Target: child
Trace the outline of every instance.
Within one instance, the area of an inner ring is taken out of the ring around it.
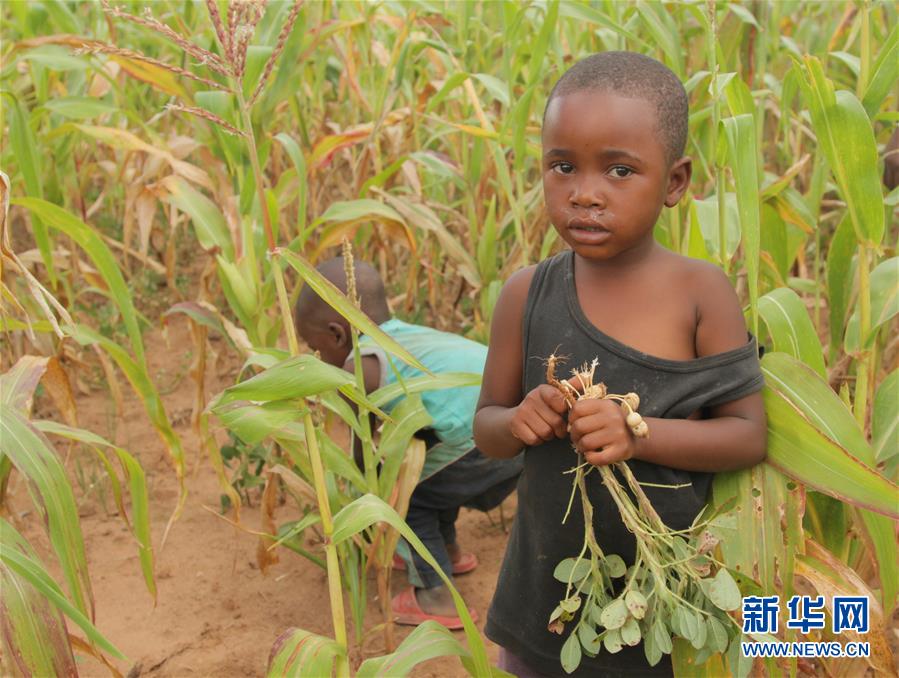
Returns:
[[[464,574],[478,566],[475,554],[462,552],[457,543],[454,527],[461,505],[486,511],[499,505],[514,490],[522,465],[521,459],[499,460],[487,458],[474,447],[471,427],[478,396],[478,387],[462,387],[423,392],[422,401],[433,421],[430,428],[420,433],[428,445],[425,463],[420,480],[411,497],[406,520],[447,574]],[[449,372],[482,372],[487,349],[480,344],[458,336],[391,318],[382,281],[373,266],[357,261],[354,269],[362,310],[383,330],[411,353],[434,374]],[[307,285],[300,293],[295,312],[297,330],[312,350],[317,350],[324,361],[354,371],[349,323],[323,301]],[[409,568],[409,579],[414,586],[396,596],[391,603],[398,623],[416,625],[430,618],[452,629],[463,628],[449,592],[435,571],[414,553]],[[397,373],[405,380],[424,374],[397,359],[391,359],[364,335],[360,340],[363,373],[367,392],[397,381]],[[335,258],[319,266],[318,271],[345,293],[347,288],[343,258]]]
[[[755,341],[747,335],[740,304],[726,276],[715,266],[675,254],[653,241],[653,230],[662,206],[674,207],[690,185],[691,159],[684,157],[688,112],[686,92],[673,73],[657,61],[628,51],[592,54],[566,72],[549,95],[543,126],[543,186],[550,221],[570,249],[516,273],[505,284],[496,307],[474,431],[477,448],[498,459],[524,457],[517,512],[485,630],[501,647],[501,667],[519,676],[563,675],[559,655],[564,638],[546,630],[550,614],[563,596],[564,586],[552,578],[556,564],[581,552],[584,518],[576,509],[562,526],[572,478],[563,473],[577,464],[572,445],[593,465],[627,461],[646,492],[664,521],[673,529],[687,529],[705,503],[712,472],[748,467],[765,457],[766,423],[760,391],[762,382]],[[606,400],[580,400],[569,412],[560,394],[546,383],[544,360],[552,353],[566,356],[569,369],[598,358],[597,378],[615,393],[637,392],[650,437],[634,438],[617,403]],[[595,510],[594,527],[602,550],[633,563],[635,543],[596,474],[587,478],[588,494]],[[666,675],[672,671],[668,658],[650,668],[641,645],[582,659],[575,676]]]

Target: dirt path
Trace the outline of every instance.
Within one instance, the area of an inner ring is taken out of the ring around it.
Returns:
[[[195,384],[186,376],[164,398],[167,411],[184,443],[191,472],[188,479],[189,497],[181,517],[174,525],[163,550],[159,550],[164,528],[179,495],[176,478],[161,442],[141,406],[124,383],[124,416],[119,420],[106,390],[78,398],[80,425],[104,435],[111,435],[110,423],[119,422],[119,442],[138,458],[147,473],[157,572],[158,597],[156,606],[143,584],[134,542],[107,499],[105,510],[94,491],[82,505],[81,514],[96,602],[96,625],[130,660],[116,664],[123,674],[163,676],[263,676],[269,651],[278,634],[293,626],[332,636],[325,571],[292,552],[280,550],[280,561],[263,576],[256,564],[256,537],[236,530],[216,515],[220,492],[209,462],[198,457],[198,446],[189,422]],[[481,567],[457,581],[461,592],[483,623],[507,540],[495,511],[493,517],[464,509],[459,524],[460,542],[479,556]],[[190,361],[191,340],[183,324],[177,321],[169,330],[168,345],[157,331],[146,336],[152,376],[170,384],[184,374]],[[207,391],[210,396],[233,382],[239,362],[220,343],[222,358],[208,376]],[[457,659],[435,660],[420,667],[415,676],[465,676]],[[94,659],[78,657],[83,676],[106,676],[109,672]],[[374,626],[380,617],[374,579],[370,583],[368,622]],[[383,647],[380,633],[374,633],[364,643],[364,655],[378,654]],[[259,529],[259,513],[256,507],[243,510],[243,524],[252,529]],[[24,486],[15,484],[14,505],[20,512],[29,505]],[[32,524],[35,514],[26,514],[21,521],[39,546],[46,544]],[[275,518],[285,521],[294,509],[284,505]],[[393,591],[405,586],[405,576],[394,574]],[[505,516],[512,516],[514,498],[507,501]],[[488,644],[493,662],[498,648]],[[398,626],[400,638],[410,629]]]

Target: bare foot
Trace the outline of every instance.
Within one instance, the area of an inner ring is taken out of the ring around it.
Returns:
[[[428,589],[415,588],[416,599],[423,612],[430,614],[445,616],[456,616],[457,612],[451,595],[448,588],[444,584],[436,587]]]

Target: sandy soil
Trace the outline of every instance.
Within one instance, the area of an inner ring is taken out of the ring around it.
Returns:
[[[168,331],[168,343],[157,330],[146,335],[152,377],[175,386],[163,397],[166,409],[185,445],[190,473],[187,481],[190,494],[180,519],[174,524],[164,548],[159,547],[167,521],[178,500],[177,479],[162,444],[140,404],[123,381],[124,416],[118,421],[113,402],[105,389],[77,398],[81,426],[111,437],[113,424],[118,423],[118,441],[139,459],[147,474],[156,562],[158,595],[155,605],[141,578],[136,546],[109,499],[102,503],[96,490],[83,495],[76,483],[76,495],[84,498],[80,511],[96,603],[96,625],[129,659],[116,665],[127,676],[262,676],[273,641],[290,626],[332,636],[325,571],[292,552],[281,549],[279,562],[262,575],[256,563],[257,537],[233,528],[217,514],[220,493],[212,467],[201,455],[189,421],[195,383],[186,374],[190,361],[191,341],[183,321],[174,321]],[[507,539],[497,510],[490,515],[464,509],[459,522],[460,543],[479,557],[481,567],[457,580],[460,592],[484,622]],[[24,485],[14,482],[11,501],[19,523],[40,549],[48,544],[37,526]],[[211,396],[232,383],[239,363],[219,341],[219,360],[207,370],[207,393]],[[414,675],[432,677],[466,675],[455,658],[424,663]],[[91,658],[78,656],[82,676],[109,676],[107,669]],[[374,578],[370,579],[367,624],[376,625],[380,619]],[[361,656],[372,656],[383,652],[382,635],[377,631],[366,638]],[[242,512],[243,525],[259,530],[260,515],[256,504]],[[275,516],[280,522],[289,518],[293,507],[283,505]],[[514,509],[514,498],[509,498],[503,511],[507,526]],[[404,574],[394,574],[393,592],[406,585]],[[487,642],[492,661],[496,660],[497,648]],[[74,476],[79,457],[68,460]],[[398,639],[411,629],[398,626]],[[36,416],[46,416],[50,409],[42,406]],[[82,458],[82,471],[91,466]]]

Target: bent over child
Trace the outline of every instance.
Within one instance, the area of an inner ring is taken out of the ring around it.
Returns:
[[[488,458],[473,446],[472,423],[478,396],[478,387],[458,387],[424,392],[421,400],[433,422],[429,428],[417,434],[427,442],[426,461],[418,484],[411,495],[406,521],[433,555],[448,576],[468,573],[479,564],[474,554],[463,552],[456,541],[455,523],[461,506],[487,511],[499,505],[514,489],[523,464],[520,459],[501,460]],[[434,374],[453,372],[482,373],[486,356],[486,346],[453,334],[403,322],[390,316],[382,280],[370,264],[356,261],[354,270],[362,311]],[[398,623],[416,625],[430,618],[452,629],[463,628],[450,595],[437,573],[416,553],[406,550],[405,558],[394,564],[406,568],[412,587],[394,597],[392,605]],[[294,319],[299,333],[312,350],[317,350],[324,361],[354,372],[350,324],[306,286],[300,291]],[[366,391],[423,375],[419,370],[389,356],[364,334],[359,340]],[[347,288],[343,258],[336,258],[319,265],[318,271],[344,292]],[[389,412],[396,401],[385,406]]]
[[[478,448],[496,459],[524,458],[516,516],[485,630],[501,648],[501,667],[519,676],[564,676],[559,657],[564,638],[547,630],[550,614],[565,590],[552,576],[557,563],[580,552],[584,532],[583,517],[576,511],[562,524],[571,488],[569,471],[577,462],[572,446],[595,466],[627,461],[663,521],[672,529],[687,529],[705,504],[712,472],[752,466],[765,457],[766,427],[761,395],[762,380],[755,341],[747,332],[738,299],[727,277],[715,266],[671,252],[654,241],[653,230],[663,206],[674,207],[690,185],[691,160],[684,156],[688,110],[686,93],[675,75],[659,62],[631,52],[605,52],[585,58],[565,73],[548,96],[542,135],[543,188],[550,221],[569,249],[514,274],[504,286],[496,307],[474,432]],[[650,437],[634,438],[617,403],[600,399],[579,400],[569,411],[559,391],[546,384],[545,358],[552,354],[566,356],[569,368],[598,359],[597,379],[615,393],[637,392]],[[620,554],[628,565],[634,564],[635,539],[624,527],[614,501],[595,474],[587,478],[588,496],[594,508],[594,529],[603,552]],[[582,659],[576,676],[670,675],[669,657],[651,668],[641,645]]]

